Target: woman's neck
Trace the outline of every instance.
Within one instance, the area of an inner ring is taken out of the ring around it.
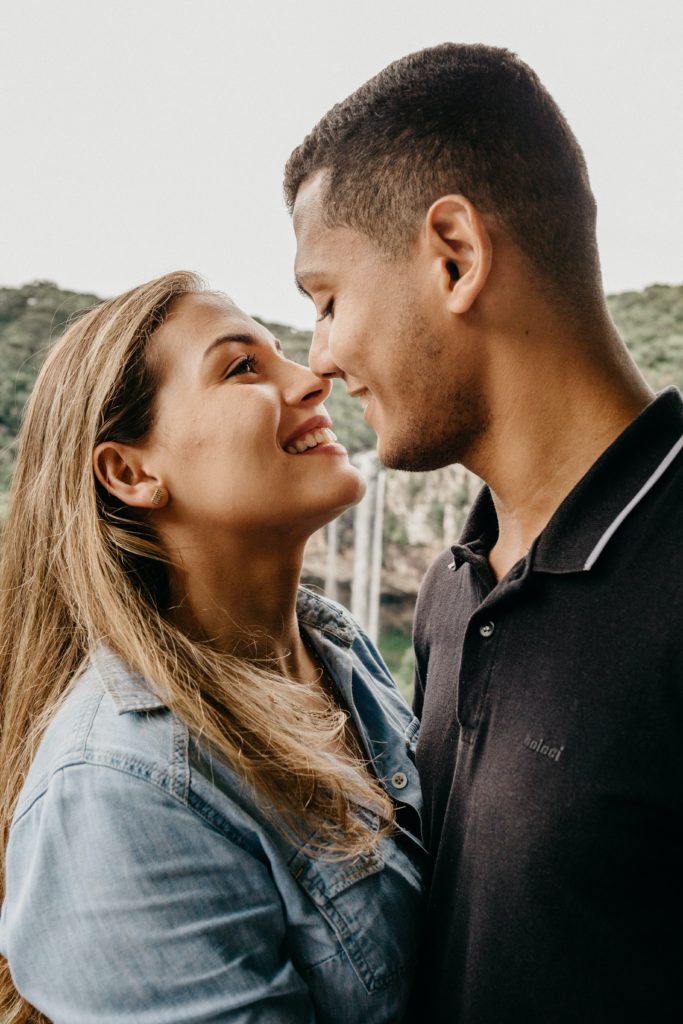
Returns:
[[[215,543],[205,530],[200,539],[183,537],[177,530],[169,549],[176,552],[172,574],[170,615],[173,621],[188,635],[209,639],[226,653],[260,661],[264,659],[280,664],[282,673],[296,679],[310,675],[311,660],[301,641],[296,614],[297,594],[302,566],[305,541],[241,537],[233,542],[224,535]]]

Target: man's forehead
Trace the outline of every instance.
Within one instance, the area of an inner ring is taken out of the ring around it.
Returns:
[[[297,286],[307,292],[314,283],[314,278],[318,277],[329,260],[326,256],[329,240],[329,230],[324,222],[322,203],[320,196],[320,186],[317,176],[304,182],[297,196],[293,212],[293,223],[297,244],[294,267]]]
[[[325,224],[323,215],[322,192],[322,177],[319,173],[303,182],[298,192],[293,211],[293,224],[297,242],[297,250],[295,260],[295,278],[299,288],[307,293],[317,282],[329,261],[326,257],[327,244],[329,240],[330,230]]]
[[[358,264],[366,265],[378,259],[379,253],[369,238],[356,229],[344,224],[329,224],[324,213],[325,171],[317,173],[304,181],[298,192],[293,211],[293,221],[297,244],[294,268],[296,282],[299,288],[307,294],[318,285],[327,286],[332,275],[336,278]]]
[[[298,236],[300,232],[322,227],[324,222],[323,213],[323,195],[326,175],[325,171],[318,171],[303,181],[298,190],[293,209],[293,221],[294,229]]]

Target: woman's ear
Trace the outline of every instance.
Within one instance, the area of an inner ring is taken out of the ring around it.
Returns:
[[[103,442],[95,448],[93,455],[93,468],[97,479],[107,491],[126,505],[144,509],[157,509],[166,505],[169,499],[169,493],[157,477],[149,474],[143,469],[141,452],[136,448],[116,442]]]
[[[424,239],[436,261],[436,268],[439,275],[439,287],[442,291],[448,308],[451,312],[461,314],[470,309],[486,283],[492,264],[492,242],[488,231],[481,215],[475,206],[463,196],[449,195],[440,198],[432,204],[426,216]]]

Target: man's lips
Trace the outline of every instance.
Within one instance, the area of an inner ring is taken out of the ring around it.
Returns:
[[[367,423],[367,418],[366,413],[372,396],[370,391],[365,387],[359,387],[346,391],[350,398],[351,397],[357,399],[360,403],[363,410],[363,415]]]

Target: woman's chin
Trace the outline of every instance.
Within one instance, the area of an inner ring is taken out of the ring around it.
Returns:
[[[367,485],[360,473],[353,469],[344,485],[335,487],[329,486],[317,494],[315,502],[310,506],[310,510],[301,510],[293,520],[292,525],[300,525],[311,534],[315,532],[338,517],[347,510],[360,503],[366,493]]]
[[[341,511],[359,503],[365,495],[367,490],[367,483],[361,472],[349,463],[345,475],[346,478],[343,485],[336,488],[330,488],[330,499],[335,491],[338,491],[340,497],[343,501],[343,507]]]

